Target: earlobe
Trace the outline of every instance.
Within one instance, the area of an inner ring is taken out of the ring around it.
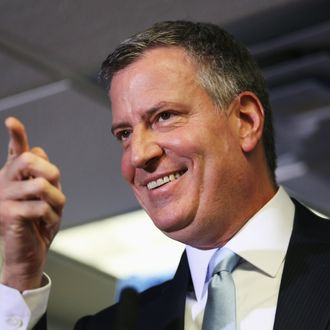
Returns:
[[[240,142],[242,150],[247,153],[253,151],[261,139],[263,130],[264,120],[264,110],[259,99],[254,93],[250,92],[244,92],[239,95],[239,123],[240,121],[239,130]]]

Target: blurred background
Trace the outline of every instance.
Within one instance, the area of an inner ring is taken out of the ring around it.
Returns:
[[[180,19],[207,21],[221,25],[247,45],[261,66],[268,84],[273,108],[278,152],[278,180],[297,199],[326,215],[330,214],[330,28],[330,2],[326,0],[203,0],[93,0],[56,0],[0,0],[0,163],[5,163],[8,137],[2,121],[11,114],[23,120],[27,127],[31,145],[39,145],[47,150],[51,159],[62,170],[62,181],[67,200],[61,231],[54,243],[47,266],[53,285],[49,308],[50,330],[71,329],[74,321],[80,316],[94,312],[112,303],[118,295],[119,288],[131,282],[140,289],[171,276],[178,262],[183,246],[167,239],[153,227],[149,218],[142,212],[129,189],[120,176],[120,148],[110,134],[111,120],[110,106],[105,92],[98,84],[96,78],[101,63],[120,41],[157,21]]]

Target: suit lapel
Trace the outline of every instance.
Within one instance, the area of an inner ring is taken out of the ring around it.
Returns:
[[[144,308],[140,312],[140,318],[139,329],[148,330],[184,330],[184,318],[186,294],[188,286],[191,280],[189,268],[186,253],[184,252],[175,275],[173,279],[151,290],[142,296],[141,306]]]
[[[307,330],[330,329],[330,227],[326,220],[318,218],[299,203],[295,202],[296,206],[294,225],[286,257],[280,289],[275,320],[274,329],[278,330],[291,329]]]

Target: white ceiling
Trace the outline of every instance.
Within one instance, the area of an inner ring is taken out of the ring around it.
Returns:
[[[60,0],[56,1],[36,0],[32,1],[0,0],[0,122],[8,115],[18,116],[26,123],[32,145],[40,145],[47,149],[52,160],[61,168],[63,185],[68,200],[63,219],[63,228],[139,208],[136,201],[120,176],[120,150],[110,135],[111,115],[105,93],[97,84],[95,78],[101,62],[119,41],[159,20],[186,19],[207,21],[223,25],[248,45],[261,63],[270,86],[278,134],[282,182],[297,196],[325,212],[330,213],[330,199],[329,148],[326,142],[330,137],[328,128],[330,99],[329,88],[330,81],[329,38],[329,1],[274,0],[270,1],[253,0],[164,0],[116,1],[112,0],[80,1]],[[5,161],[7,137],[3,124],[0,130],[0,163]]]

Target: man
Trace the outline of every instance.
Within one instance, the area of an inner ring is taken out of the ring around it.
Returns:
[[[204,315],[209,309],[208,286],[212,279],[212,273],[223,251],[230,251],[240,258],[230,277],[234,284],[234,302],[224,304],[233,306],[235,323],[230,329],[330,329],[330,227],[327,221],[319,219],[298,203],[291,200],[283,189],[277,186],[274,173],[276,164],[270,108],[264,81],[257,66],[245,48],[224,31],[214,25],[178,21],[159,23],[123,42],[103,63],[101,77],[107,84],[112,105],[113,122],[112,131],[123,147],[122,174],[131,186],[141,205],[148,213],[157,227],[168,236],[187,245],[174,279],[147,291],[138,298],[136,329],[201,329]],[[39,149],[29,149],[23,127],[12,118],[6,122],[11,136],[9,159],[1,175],[2,202],[1,213],[1,230],[5,245],[5,258],[2,282],[9,293],[31,289],[42,288],[22,293],[26,296],[44,289],[42,272],[46,251],[56,231],[64,199],[60,190],[58,170],[47,161],[46,153]],[[107,329],[117,326],[123,312],[117,304],[95,315],[83,318],[76,324],[76,329]],[[44,329],[44,316],[35,329]],[[25,258],[27,251],[33,251]]]

